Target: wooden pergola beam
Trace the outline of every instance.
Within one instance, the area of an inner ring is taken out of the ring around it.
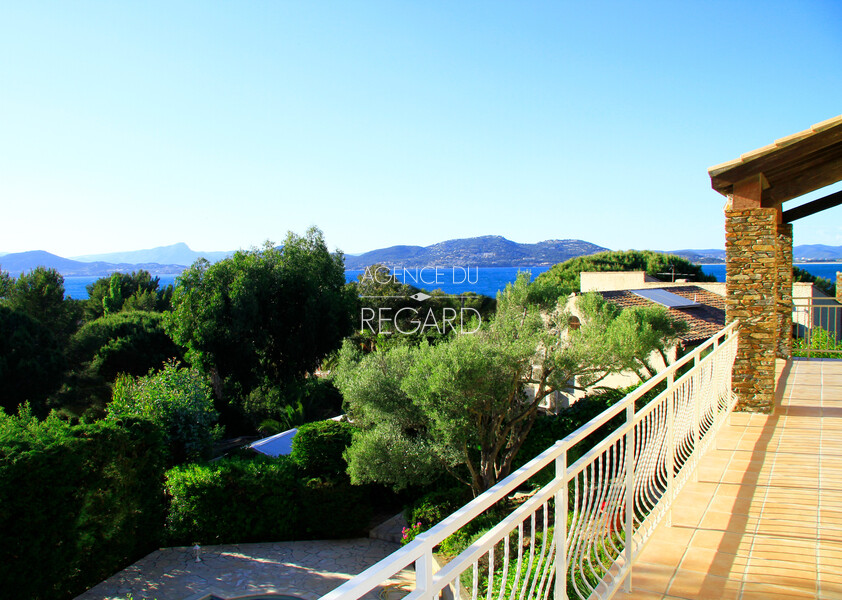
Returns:
[[[764,185],[761,201],[764,207],[780,206],[784,202],[829,185],[842,179],[842,114],[826,121],[814,125],[809,129],[781,139],[769,145],[744,154],[737,159],[712,167],[708,169],[713,189],[726,196],[739,192],[738,188],[741,182],[763,175],[768,185]]]
[[[842,190],[819,199],[807,203],[789,210],[783,211],[781,220],[785,223],[790,223],[794,221],[842,204]]]

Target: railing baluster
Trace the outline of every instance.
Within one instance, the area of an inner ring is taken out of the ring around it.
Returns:
[[[562,452],[555,461],[555,477],[560,486],[555,496],[555,528],[554,533],[556,541],[555,570],[555,590],[554,594],[555,600],[567,600],[567,521],[568,499],[567,460],[567,447],[565,446]]]
[[[674,498],[673,492],[674,488],[675,455],[674,440],[674,403],[675,399],[674,386],[674,376],[671,372],[667,378],[666,398],[667,414],[667,453],[666,460],[668,472],[667,483],[667,500],[670,504],[667,514],[667,526],[672,526],[672,512],[671,505]]]
[[[635,429],[635,407],[632,401],[626,411],[626,420],[629,427],[626,437],[626,464],[625,483],[626,487],[625,510],[625,566],[627,573],[624,585],[626,592],[631,592],[632,578],[633,538],[634,508]]]
[[[716,336],[530,462],[418,538],[327,595],[326,600],[356,600],[383,585],[403,569],[414,564],[417,575],[412,600],[466,595],[476,600],[483,585],[482,595],[490,600],[547,599],[551,593],[556,600],[611,597],[621,584],[631,592],[634,560],[661,521],[671,522],[671,507],[676,495],[698,468],[702,453],[715,443],[716,435],[736,402],[730,386],[732,366],[738,340],[735,321]],[[509,514],[433,575],[432,548],[506,498],[513,491],[552,463],[556,463],[554,479],[522,502]],[[593,444],[576,462],[568,464],[570,449],[625,411],[624,424]],[[667,382],[667,389],[637,412],[633,403],[660,382]],[[685,365],[695,365],[681,377],[675,374]],[[516,566],[510,543],[518,543]],[[495,568],[495,559],[502,559],[501,568]]]
[[[432,587],[433,583],[432,560],[432,547],[431,544],[415,562],[416,580],[416,591],[422,592],[421,598],[432,600],[433,598]]]

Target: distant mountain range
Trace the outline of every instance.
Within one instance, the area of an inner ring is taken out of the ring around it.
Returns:
[[[170,274],[177,274],[184,270],[185,266],[174,264],[144,263],[110,263],[101,261],[93,262],[85,262],[64,258],[45,251],[38,250],[18,253],[10,253],[0,256],[0,269],[16,276],[23,272],[29,271],[39,266],[55,269],[64,276],[105,276],[116,271],[127,272],[143,269],[157,275]]]
[[[143,250],[70,257],[74,260],[82,262],[97,262],[137,264],[142,263],[153,263],[188,266],[193,264],[198,258],[204,258],[211,262],[215,262],[233,255],[233,251],[223,251],[201,252],[193,251],[184,242]]]
[[[376,250],[345,258],[346,269],[357,270],[378,263],[391,267],[455,266],[472,267],[508,267],[552,265],[579,256],[591,254],[607,250],[608,249],[585,241],[573,239],[545,241],[533,244],[523,244],[512,241],[500,236],[483,236],[475,238],[449,240],[428,246],[397,246]]]
[[[359,270],[376,263],[392,267],[453,266],[476,267],[511,267],[553,265],[575,257],[603,251],[607,248],[578,239],[550,240],[532,244],[517,243],[500,236],[484,236],[473,238],[449,240],[428,246],[394,246],[345,257],[346,269]],[[184,242],[152,249],[65,258],[41,250],[15,253],[0,253],[0,268],[15,276],[39,266],[54,268],[66,276],[104,276],[116,271],[125,272],[144,269],[156,275],[178,274],[202,256],[212,263],[232,255],[233,251],[198,252],[191,250]],[[842,261],[842,246],[812,245],[799,245],[794,248],[794,261],[799,262],[821,262]],[[725,251],[720,249],[684,249],[668,251],[698,263],[720,263],[725,261]]]

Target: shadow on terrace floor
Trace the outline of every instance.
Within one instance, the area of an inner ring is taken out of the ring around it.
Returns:
[[[715,445],[701,461],[697,482],[689,482],[678,496],[672,510],[672,527],[659,526],[632,572],[632,594],[618,593],[614,598],[633,598],[637,600],[708,599],[842,598],[842,360],[796,360],[780,369],[776,407],[773,415],[734,413]]]

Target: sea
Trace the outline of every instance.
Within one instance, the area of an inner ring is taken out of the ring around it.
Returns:
[[[469,267],[452,269],[446,268],[435,270],[431,268],[423,269],[405,269],[400,275],[400,280],[419,288],[430,290],[440,289],[448,294],[458,294],[466,292],[473,292],[493,297],[509,283],[513,283],[519,271],[529,271],[533,279],[551,268],[547,266],[534,266],[532,267]],[[76,299],[85,299],[89,296],[85,287],[100,278],[95,276],[86,277],[64,277],[65,296]],[[816,276],[823,277],[835,282],[836,272],[842,270],[842,263],[798,263],[795,265]],[[703,272],[716,277],[718,281],[725,281],[725,264],[702,265]],[[363,270],[349,270],[345,272],[347,282],[356,281],[360,275],[365,275]],[[161,287],[174,283],[178,275],[158,275]]]

